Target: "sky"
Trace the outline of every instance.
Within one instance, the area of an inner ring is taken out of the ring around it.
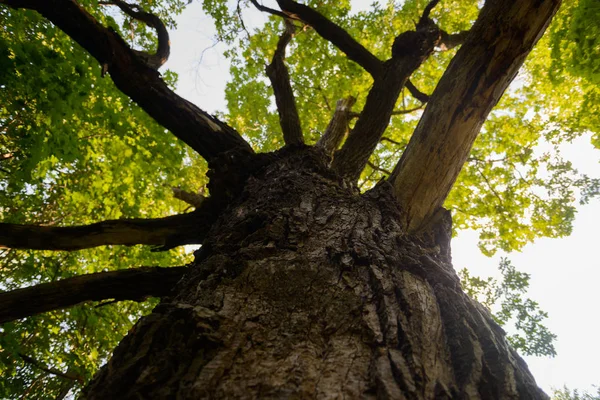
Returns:
[[[550,315],[545,324],[558,338],[555,344],[558,355],[554,358],[542,357],[524,357],[538,383],[547,393],[551,393],[551,388],[560,388],[565,385],[572,389],[577,388],[591,390],[591,384],[600,385],[600,311],[600,293],[598,286],[600,279],[600,258],[596,252],[600,247],[597,224],[600,220],[600,201],[596,199],[589,204],[579,207],[571,236],[560,239],[540,239],[526,246],[522,251],[508,254],[500,252],[489,259],[477,249],[478,233],[473,231],[461,231],[452,243],[453,265],[458,270],[467,267],[473,274],[481,276],[498,276],[497,268],[501,257],[507,257],[518,270],[531,274],[528,296],[540,304],[540,308]],[[171,33],[171,55],[166,67],[179,73],[178,94],[210,113],[227,109],[224,97],[225,86],[229,78],[229,64],[222,54],[224,48],[214,41],[214,27],[210,18],[202,13],[201,4],[194,1],[178,19],[178,29]],[[600,152],[591,146],[587,135],[564,147],[564,156],[571,161],[579,171],[596,177],[600,176]],[[263,17],[257,12],[243,14],[249,17],[248,25],[259,23]],[[353,0],[359,8],[364,9],[371,1]]]

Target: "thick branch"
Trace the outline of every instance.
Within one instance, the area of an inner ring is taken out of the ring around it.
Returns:
[[[271,82],[274,91],[280,124],[283,134],[284,140],[287,145],[302,145],[304,141],[294,95],[291,85],[288,70],[284,62],[285,56],[285,49],[293,37],[295,29],[294,25],[287,19],[285,21],[286,29],[279,39],[271,64],[266,68],[266,72]]]
[[[105,272],[84,275],[7,292],[0,294],[0,323],[6,322],[49,311],[70,307],[85,301],[98,301],[106,299],[144,301],[146,297],[161,297],[169,294],[172,287],[176,284],[186,271],[186,267],[163,268],[157,267],[143,267],[133,269]]]
[[[402,33],[395,39],[392,51],[392,58],[384,63],[383,72],[374,79],[373,87],[367,96],[365,106],[360,116],[342,148],[334,157],[333,166],[338,173],[352,181],[356,181],[378,143],[389,123],[397,100],[402,88],[412,74],[432,53],[439,40],[440,35],[436,25],[430,20],[418,22],[416,31],[410,31]]]
[[[442,205],[455,181],[485,120],[521,67],[526,57],[545,30],[560,4],[560,0],[487,0],[466,41],[461,47],[445,72],[431,97],[419,123],[391,178],[401,207],[405,212],[408,231],[416,231],[425,225]]]
[[[337,47],[348,56],[348,58],[360,65],[373,76],[379,75],[383,63],[342,28],[325,17],[315,10],[306,5],[300,4],[292,0],[277,0],[278,4],[284,13],[288,14],[300,19],[306,23],[312,26],[319,35],[330,42]]]
[[[157,38],[158,44],[156,54],[151,54],[135,50],[134,51],[145,61],[147,65],[154,69],[158,69],[160,67],[167,61],[170,54],[170,44],[169,35],[166,27],[159,17],[151,13],[143,11],[138,5],[131,5],[121,0],[111,0],[109,1],[102,1],[98,4],[109,5],[113,5],[117,6],[125,13],[131,17],[142,22],[155,29],[157,33]]]
[[[70,251],[106,245],[133,245],[140,244],[158,246],[169,248],[185,244],[200,244],[207,228],[199,212],[193,212],[163,218],[149,219],[110,220],[83,226],[65,227],[56,227],[0,223],[0,247],[20,249],[49,250],[66,250]]]
[[[247,142],[232,128],[175,94],[160,77],[158,73],[147,65],[124,41],[115,31],[104,27],[73,0],[0,0],[0,4],[5,4],[14,8],[28,8],[38,12],[57,26],[78,43],[94,57],[111,76],[117,87],[139,105],[158,122],[191,147],[207,160],[219,154],[236,148],[249,152],[253,152]]]
[[[332,156],[334,151],[336,151],[348,132],[349,126],[349,122],[352,116],[351,114],[351,110],[356,101],[356,97],[349,96],[345,98],[338,100],[334,114],[325,132],[316,145],[317,147],[321,147],[329,156]]]

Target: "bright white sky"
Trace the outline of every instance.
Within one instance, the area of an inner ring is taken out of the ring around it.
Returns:
[[[549,312],[549,319],[546,324],[558,337],[556,344],[558,355],[555,359],[532,357],[525,358],[539,385],[550,394],[552,387],[559,388],[566,384],[570,388],[591,389],[592,384],[600,385],[600,339],[600,296],[597,291],[600,280],[600,259],[596,252],[600,246],[597,224],[600,219],[600,201],[596,200],[589,205],[579,207],[572,236],[562,239],[543,239],[529,245],[520,253],[498,254],[492,258],[484,257],[477,248],[477,233],[472,231],[461,232],[452,244],[454,266],[457,270],[467,267],[476,275],[483,276],[496,275],[500,257],[507,256],[518,269],[531,274],[529,297],[538,302],[543,310]],[[203,15],[199,2],[193,2],[178,20],[178,30],[171,34],[172,52],[166,67],[179,73],[178,93],[208,112],[224,111],[226,107],[224,96],[225,85],[229,76],[229,64],[222,56],[223,47],[214,42],[214,28],[209,17]],[[565,155],[582,172],[594,176],[600,176],[600,151],[593,149],[589,142],[589,137],[585,137],[566,147]],[[372,2],[355,0],[361,6]],[[256,12],[251,17],[261,19]]]

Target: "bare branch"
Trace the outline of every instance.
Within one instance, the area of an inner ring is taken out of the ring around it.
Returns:
[[[162,66],[168,60],[170,53],[170,44],[169,35],[166,27],[159,17],[151,13],[143,11],[138,5],[131,5],[121,0],[111,0],[109,1],[101,1],[97,4],[104,5],[114,5],[120,8],[125,13],[131,17],[142,22],[155,29],[157,33],[158,44],[156,54],[150,54],[145,52],[134,50],[144,61],[147,65],[156,70]]]
[[[287,18],[292,18],[299,19],[312,26],[319,35],[337,47],[348,56],[348,58],[360,65],[373,76],[379,75],[383,63],[342,28],[322,15],[318,12],[310,7],[296,2],[292,0],[277,0],[278,4]]]
[[[200,244],[210,224],[204,221],[201,213],[196,211],[191,213],[171,216],[163,218],[147,219],[109,220],[89,225],[68,227],[56,227],[0,223],[0,247],[20,249],[49,250],[66,250],[70,251],[106,245],[133,245],[140,244],[158,246],[163,249],[170,248],[185,244]]]
[[[173,196],[178,199],[198,209],[201,207],[206,199],[206,197],[200,194],[186,191],[178,187],[172,187]]]
[[[271,64],[267,66],[266,72],[271,82],[274,91],[280,124],[286,145],[302,145],[304,141],[294,95],[291,85],[288,70],[284,62],[286,47],[294,36],[295,28],[291,21],[285,19],[286,30],[280,37]]]
[[[406,147],[406,143],[402,143],[385,136],[382,136],[380,140],[381,141],[386,141],[395,145],[404,147],[405,145]]]
[[[429,100],[429,95],[425,94],[415,87],[413,83],[409,80],[406,81],[406,87],[409,91],[413,97],[420,101],[422,103],[427,103]]]
[[[22,353],[18,353],[19,357],[24,361],[29,364],[43,371],[59,377],[78,382],[81,384],[85,384],[85,379],[80,374],[76,374],[68,372],[64,373],[56,368],[49,367],[37,360],[33,358]]]
[[[251,147],[235,130],[177,95],[170,89],[155,70],[149,67],[127,44],[114,30],[105,27],[73,0],[0,0],[0,4],[5,4],[14,8],[28,8],[36,11],[53,23],[88,51],[101,65],[103,70],[108,72],[118,88],[146,111],[153,118],[206,159],[211,159],[221,153],[236,149],[252,153]]]
[[[483,123],[517,73],[529,53],[548,25],[560,4],[561,0],[487,0],[467,38],[448,67],[433,93],[414,133],[391,177],[400,206],[405,211],[407,231],[415,232],[425,227],[441,207],[466,160]]]
[[[349,127],[348,125],[351,118],[351,110],[356,101],[355,97],[349,96],[345,98],[338,100],[334,114],[325,132],[316,145],[317,147],[321,147],[329,156],[332,156],[334,151],[337,149],[347,134]]]
[[[41,313],[59,309],[67,308],[86,301],[99,301],[107,299],[143,301],[148,297],[160,297],[168,295],[173,287],[181,278],[186,271],[186,267],[163,268],[157,267],[141,267],[139,268],[89,274],[38,285],[8,292],[0,293],[0,323],[7,322]]]

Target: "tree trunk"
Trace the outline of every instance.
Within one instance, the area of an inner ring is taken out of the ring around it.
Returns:
[[[520,357],[508,346],[501,328],[495,324],[487,310],[465,296],[450,260],[450,216],[445,213],[429,231],[411,237],[402,232],[401,216],[389,184],[384,183],[362,196],[347,187],[327,168],[327,155],[317,149],[284,149],[250,174],[241,193],[214,224],[187,275],[178,283],[171,298],[165,298],[153,313],[137,323],[84,393],[84,398],[93,399],[303,398],[482,399],[546,399]]]

